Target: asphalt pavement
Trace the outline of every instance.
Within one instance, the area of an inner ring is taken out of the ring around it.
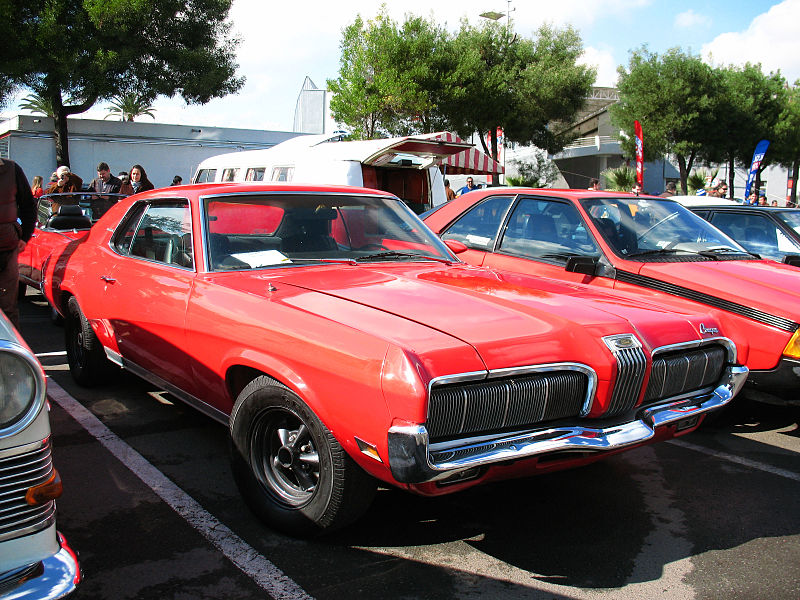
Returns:
[[[398,490],[382,488],[366,517],[340,534],[317,540],[296,540],[271,531],[247,511],[229,471],[227,429],[124,371],[109,386],[88,390],[73,384],[67,368],[62,328],[52,324],[43,299],[31,293],[21,305],[21,333],[40,358],[50,381],[54,458],[66,489],[58,504],[58,527],[79,553],[85,577],[75,599],[146,599],[351,598],[456,599],[482,597],[540,599],[800,599],[800,412],[799,408],[769,406],[740,398],[712,423],[676,440],[633,450],[581,469],[490,485],[435,499],[420,498]]]

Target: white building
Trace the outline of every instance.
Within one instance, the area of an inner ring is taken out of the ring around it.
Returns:
[[[299,133],[245,129],[163,124],[143,122],[82,119],[68,118],[70,168],[88,184],[96,175],[96,165],[102,161],[108,163],[112,172],[129,171],[133,164],[141,164],[156,187],[168,186],[176,174],[188,183],[198,164],[205,158],[225,152],[268,148],[300,134]],[[57,167],[55,154],[54,125],[52,118],[28,115],[17,115],[0,123],[0,157],[11,159],[20,164],[29,180],[40,174],[46,183]]]

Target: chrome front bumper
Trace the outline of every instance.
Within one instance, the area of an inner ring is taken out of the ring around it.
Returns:
[[[654,437],[657,429],[679,421],[688,420],[726,405],[741,389],[748,375],[748,368],[741,366],[727,367],[722,383],[711,392],[699,396],[678,399],[640,410],[636,420],[603,427],[595,427],[573,424],[532,431],[516,432],[499,436],[485,436],[434,444],[429,443],[428,433],[423,425],[391,427],[388,434],[389,463],[393,477],[400,483],[421,483],[441,479],[467,469],[564,451],[603,452],[645,442]]]
[[[75,591],[82,577],[80,568],[76,554],[69,546],[64,538],[58,533],[59,551],[38,563],[21,568],[12,572],[0,574],[0,599],[12,598],[16,600],[53,600],[64,598]]]

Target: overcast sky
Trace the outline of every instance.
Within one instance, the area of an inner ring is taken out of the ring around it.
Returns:
[[[400,23],[407,13],[429,17],[455,31],[463,17],[477,24],[485,11],[506,12],[510,5],[513,28],[521,35],[530,36],[544,21],[559,26],[570,24],[579,30],[585,47],[584,61],[597,67],[599,86],[614,86],[617,66],[627,63],[630,50],[644,45],[658,53],[675,46],[699,55],[715,65],[761,63],[765,72],[779,70],[791,83],[800,78],[800,0],[697,0],[693,2],[653,0],[560,0],[556,1],[440,0],[434,3],[418,0],[388,4],[388,13]],[[187,106],[181,99],[159,99],[154,103],[156,120],[163,123],[249,128],[291,131],[299,89],[307,75],[320,87],[338,74],[341,32],[360,13],[366,20],[375,16],[380,5],[372,0],[266,2],[262,0],[234,0],[230,16],[235,33],[242,40],[238,50],[239,72],[247,81],[238,94],[200,106]],[[106,115],[106,106],[102,103],[80,116],[101,119]],[[16,112],[13,103],[4,114]]]

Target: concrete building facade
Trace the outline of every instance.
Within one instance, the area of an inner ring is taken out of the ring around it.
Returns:
[[[69,140],[70,168],[87,183],[96,176],[96,165],[102,161],[108,163],[113,173],[128,171],[133,164],[141,164],[156,187],[168,186],[176,174],[188,183],[196,167],[203,159],[225,152],[268,148],[300,134],[293,132],[266,131],[262,130],[162,124],[156,123],[69,118]],[[36,175],[41,175],[47,183],[56,165],[53,119],[47,117],[27,115],[17,115],[0,123],[0,156],[19,162],[30,181]]]

